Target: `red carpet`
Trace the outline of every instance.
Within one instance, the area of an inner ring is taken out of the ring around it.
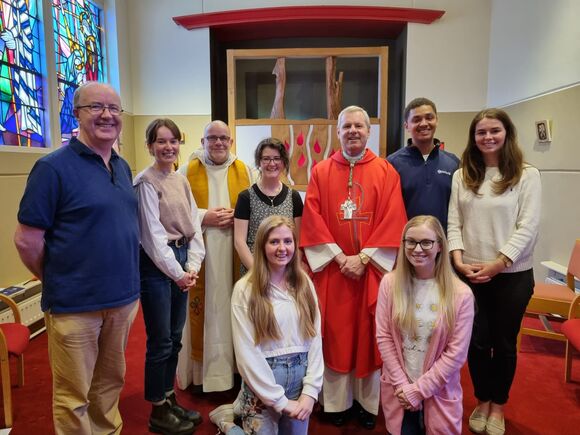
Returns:
[[[536,338],[524,337],[518,363],[518,368],[509,403],[506,408],[507,424],[507,434],[552,434],[556,435],[580,433],[580,356],[576,357],[573,366],[574,383],[564,384],[564,344]],[[25,355],[25,387],[13,389],[14,425],[11,435],[45,434],[53,434],[51,414],[51,382],[46,350],[47,342],[46,335],[42,334],[32,341]],[[143,320],[139,314],[131,332],[127,353],[127,367],[126,385],[122,393],[120,406],[124,422],[123,434],[147,434],[147,423],[150,407],[142,397],[145,342]],[[205,419],[195,434],[214,435],[218,429],[210,423],[207,417],[208,412],[216,406],[233,400],[235,392],[211,394],[192,394],[188,392],[177,392],[181,404],[200,410]],[[367,431],[359,428],[354,421],[341,428],[335,428],[315,413],[310,422],[310,433],[327,435],[374,434],[385,434],[382,418],[374,431]],[[468,372],[465,366],[462,375],[462,383],[464,387],[464,434],[469,434],[467,419],[475,404]],[[15,364],[10,372],[15,375]]]

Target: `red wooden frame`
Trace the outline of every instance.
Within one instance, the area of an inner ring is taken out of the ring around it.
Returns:
[[[236,40],[249,39],[259,39],[275,37],[311,37],[334,36],[363,37],[393,37],[398,35],[407,23],[429,24],[442,17],[446,11],[408,8],[357,6],[301,6],[297,7],[282,7],[247,9],[197,14],[176,17],[172,18],[177,24],[189,30],[208,27],[221,35],[220,39]]]

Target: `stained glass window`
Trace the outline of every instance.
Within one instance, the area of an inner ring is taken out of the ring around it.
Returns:
[[[0,5],[0,54],[0,145],[10,145],[26,147],[44,147],[44,114],[40,51],[39,28],[39,18],[36,0],[1,0]]]
[[[101,9],[93,3],[86,0],[52,0],[53,19],[59,105],[59,111],[62,142],[67,141],[78,133],[78,125],[73,115],[73,95],[75,90],[81,83],[91,80],[104,81],[102,38]]]

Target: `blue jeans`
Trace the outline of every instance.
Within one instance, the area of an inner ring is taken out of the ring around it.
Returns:
[[[145,369],[145,400],[152,402],[158,402],[165,399],[166,393],[173,390],[179,351],[181,350],[182,331],[185,324],[188,293],[181,290],[174,281],[159,270],[145,252],[141,248],[140,253],[141,292],[141,302],[147,335]],[[177,259],[183,268],[187,259],[187,244],[178,248],[171,246]]]
[[[244,434],[249,435],[307,435],[309,420],[301,421],[277,412],[273,408],[267,407],[257,398],[245,382],[242,383],[242,414],[243,430],[237,426],[227,431],[228,435]],[[308,353],[296,353],[266,359],[272,370],[276,383],[284,388],[285,394],[288,399],[297,400],[302,393],[303,379],[306,374]]]

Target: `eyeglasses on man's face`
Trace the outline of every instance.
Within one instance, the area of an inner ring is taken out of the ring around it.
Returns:
[[[261,163],[266,164],[274,163],[278,164],[282,161],[281,157],[278,156],[272,157],[265,156],[260,158]]]
[[[92,104],[77,106],[76,109],[88,109],[89,112],[94,115],[101,115],[107,108],[110,114],[116,116],[120,115],[123,111],[123,109],[117,105],[113,104],[112,105],[108,105],[100,103],[92,103]]]
[[[231,138],[230,137],[225,135],[221,136],[213,135],[210,135],[205,137],[205,139],[210,143],[215,143],[219,140],[223,143],[229,142]]]
[[[420,244],[421,249],[425,251],[426,250],[431,250],[436,242],[438,241],[436,240],[425,239],[418,241],[411,239],[404,239],[404,247],[407,249],[414,250],[418,244],[419,246]]]

